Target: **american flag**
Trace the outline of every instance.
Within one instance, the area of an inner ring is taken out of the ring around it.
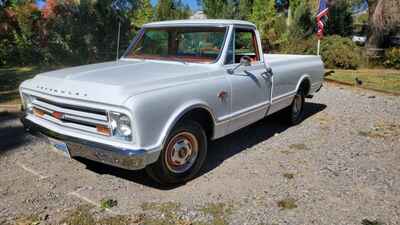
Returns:
[[[317,29],[318,27],[317,34],[318,38],[322,38],[324,34],[324,31],[325,23],[328,17],[328,12],[330,3],[329,0],[319,0],[319,7],[316,19],[317,19]]]

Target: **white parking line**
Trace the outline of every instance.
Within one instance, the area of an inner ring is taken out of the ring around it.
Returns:
[[[23,169],[28,172],[38,177],[39,177],[40,180],[48,178],[48,176],[44,176],[42,175],[38,172],[32,169],[21,163],[17,162],[16,164]]]

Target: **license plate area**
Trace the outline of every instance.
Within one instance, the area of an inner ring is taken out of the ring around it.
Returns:
[[[68,147],[66,143],[55,139],[49,138],[50,145],[52,146],[54,150],[58,152],[63,154],[65,156],[69,158],[71,158],[68,148]]]

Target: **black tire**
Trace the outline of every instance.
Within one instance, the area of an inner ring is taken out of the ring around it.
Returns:
[[[297,92],[290,106],[285,109],[283,113],[285,122],[289,125],[296,125],[303,121],[304,117],[304,111],[305,97],[305,93],[304,89],[300,87],[300,88]]]
[[[200,124],[191,120],[184,120],[176,125],[170,133],[157,161],[154,163],[146,167],[147,174],[156,181],[161,184],[174,184],[183,183],[193,179],[200,170],[206,158],[207,152],[207,138],[204,130]],[[187,164],[176,165],[183,162],[178,162],[173,159],[175,157],[183,157],[179,160],[188,161]],[[195,153],[195,147],[197,147],[197,155],[193,154]],[[176,149],[177,146],[181,147],[178,152]],[[188,156],[188,152],[191,152],[190,156]],[[182,158],[188,158],[187,160]]]

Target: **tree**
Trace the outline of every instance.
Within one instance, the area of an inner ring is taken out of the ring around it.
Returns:
[[[174,19],[174,4],[173,0],[159,0],[156,7],[156,20],[160,21],[165,20],[169,20]]]
[[[313,29],[315,26],[315,17],[312,13],[312,11],[310,5],[305,2],[301,2],[300,4],[295,7],[294,6],[295,10],[293,13],[293,22],[290,24],[289,29],[290,37],[294,39],[300,39],[304,38],[312,33]]]
[[[368,0],[369,12],[369,28],[368,41],[367,46],[371,49],[377,49],[385,47],[384,43],[385,37],[398,28],[399,23],[400,25],[400,1],[396,0]]]
[[[253,0],[240,0],[239,3],[239,14],[238,19],[244,20],[248,20],[251,14],[252,14]]]
[[[325,33],[329,35],[338,35],[343,36],[343,37],[352,35],[353,29],[353,19],[352,12],[351,10],[352,6],[348,0],[337,0],[336,4],[329,9],[329,17]]]
[[[252,21],[258,28],[263,39],[267,39],[269,41],[273,41],[275,35],[276,35],[273,28],[275,20],[276,15],[275,4],[275,0],[254,0],[254,3],[252,9],[252,13],[250,17],[250,21]]]
[[[131,13],[130,13],[128,17],[130,21],[132,27],[136,30],[137,30],[144,25],[144,24],[149,22],[152,21],[153,17],[153,8],[150,2],[150,0],[139,0],[138,4],[138,8]]]
[[[192,13],[188,5],[182,4],[184,3],[180,0],[176,1],[172,0],[161,0],[157,3],[155,15],[155,20],[160,21],[166,20],[183,19],[187,19]]]
[[[204,13],[206,14],[208,18],[217,19],[238,19],[240,16],[240,5],[239,0],[203,0],[201,2]]]
[[[0,44],[1,54],[0,63],[3,64],[9,62],[16,61],[23,65],[31,62],[36,63],[41,60],[41,49],[39,45],[40,41],[39,30],[40,13],[33,1],[28,0],[26,1],[18,1],[6,1],[2,2],[0,15],[1,19],[0,26]]]
[[[177,0],[179,1],[174,2],[175,7],[174,8],[174,19],[187,19],[190,15],[191,17],[192,13],[189,6],[184,4],[183,4],[182,0]]]

